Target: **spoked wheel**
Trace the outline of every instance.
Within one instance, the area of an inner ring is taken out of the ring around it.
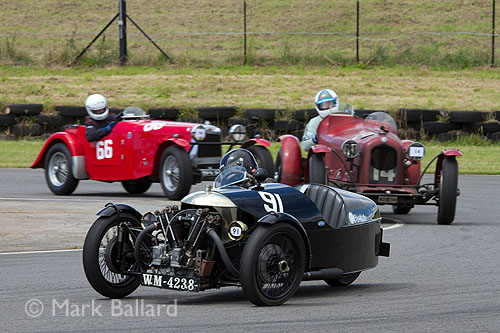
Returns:
[[[160,166],[160,181],[164,192],[169,199],[174,200],[180,200],[189,193],[193,178],[193,174],[191,162],[189,156],[186,151],[179,147],[175,146],[171,146],[165,150],[162,156]]]
[[[62,143],[57,143],[48,150],[45,162],[45,176],[49,188],[55,195],[69,195],[75,190],[78,184],[78,179],[73,177],[71,167],[71,155],[66,145]]]
[[[147,191],[150,187],[152,183],[151,180],[144,178],[140,178],[142,179],[130,180],[122,181],[122,185],[127,192],[133,194],[141,194]]]
[[[413,206],[405,205],[394,205],[392,206],[394,214],[407,214],[411,211],[412,207]]]
[[[324,155],[322,154],[313,154],[309,160],[309,166],[310,184],[327,184],[327,178],[325,166]]]
[[[273,177],[274,173],[274,165],[271,154],[267,148],[262,146],[250,145],[252,146],[247,147],[247,151],[248,149],[254,156],[259,167],[262,168],[266,169],[267,173],[268,173],[268,177]]]
[[[454,221],[457,197],[458,177],[458,164],[455,157],[445,157],[442,162],[442,166],[439,189],[439,204],[437,220],[439,224],[449,225]]]
[[[244,248],[240,266],[240,278],[245,296],[253,303],[260,306],[279,305],[288,300],[297,290],[304,274],[306,258],[304,241],[299,233],[293,226],[283,223],[278,223],[271,226],[259,226],[251,236]]]
[[[116,215],[109,217],[99,217],[91,227],[86,237],[83,249],[83,264],[85,273],[88,280],[91,285],[97,292],[106,297],[113,298],[121,298],[126,296],[135,291],[141,282],[140,275],[127,275],[126,271],[136,271],[137,269],[133,253],[136,234],[127,233],[126,240],[122,242],[121,247],[122,249],[120,254],[117,240],[120,223],[124,223],[131,228],[141,228],[139,220],[131,214],[121,212],[119,220]]]
[[[354,282],[359,276],[360,274],[360,272],[355,273],[349,274],[344,277],[336,279],[328,279],[324,281],[331,286],[337,286],[341,287],[343,286],[347,286]]]

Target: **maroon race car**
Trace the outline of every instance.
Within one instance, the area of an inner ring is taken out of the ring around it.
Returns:
[[[364,119],[353,115],[353,109],[345,109],[344,111],[324,117],[317,130],[318,144],[311,148],[306,159],[302,158],[298,139],[291,135],[280,136],[281,148],[276,159],[275,180],[292,186],[302,183],[313,183],[328,184],[367,196],[380,205],[391,204],[396,214],[406,214],[416,205],[438,205],[437,223],[442,224],[449,224],[453,222],[455,215],[456,199],[460,192],[457,187],[458,183],[458,166],[456,157],[463,155],[455,149],[444,149],[432,159],[421,173],[420,160],[425,156],[425,148],[423,144],[409,140],[400,140],[397,135],[396,123],[390,115],[384,112],[373,112]],[[433,183],[423,184],[422,179],[424,173],[434,161],[437,161]]]
[[[213,180],[217,175],[222,152],[222,145],[240,145],[253,153],[259,164],[270,172],[274,172],[272,156],[266,147],[271,144],[258,136],[246,141],[246,129],[241,125],[234,125],[229,130],[229,135],[234,142],[222,142],[222,129],[208,123],[203,124],[158,120],[150,120],[143,110],[136,107],[126,108],[121,116],[122,121],[117,124],[109,135],[99,141],[89,143],[85,137],[85,126],[76,125],[61,132],[54,133],[47,141],[31,168],[45,168],[46,181],[51,191],[58,195],[68,195],[74,191],[80,180],[87,179],[109,182],[120,181],[127,192],[134,194],[141,194],[148,190],[152,182],[160,182],[166,196],[172,200],[179,200],[189,193],[191,185],[204,180]]]

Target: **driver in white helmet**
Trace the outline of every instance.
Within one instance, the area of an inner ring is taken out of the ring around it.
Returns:
[[[317,134],[317,129],[321,121],[328,115],[338,112],[339,108],[339,104],[337,94],[333,90],[327,89],[323,89],[318,92],[315,97],[315,108],[319,115],[310,120],[306,126],[302,139],[302,146],[303,150],[307,152],[314,145],[318,143]]]
[[[85,135],[89,142],[97,141],[110,134],[117,122],[117,116],[109,111],[106,98],[99,94],[93,94],[86,99],[85,106],[86,110],[89,115],[85,119],[85,124],[86,128]]]

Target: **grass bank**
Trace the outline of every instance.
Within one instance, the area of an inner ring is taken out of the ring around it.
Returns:
[[[426,147],[426,155],[421,164],[425,166],[429,162],[431,158],[437,154],[444,148],[455,148],[460,150],[464,155],[458,158],[459,170],[460,174],[500,174],[500,144],[495,144],[479,140],[475,140],[470,138],[461,141],[444,143],[431,141],[427,142],[423,142]],[[44,141],[38,140],[18,140],[14,141],[0,141],[0,168],[25,168],[30,166],[34,161],[43,146]],[[279,148],[279,143],[272,143],[271,151],[274,158]],[[430,168],[427,172],[433,172],[435,168]]]

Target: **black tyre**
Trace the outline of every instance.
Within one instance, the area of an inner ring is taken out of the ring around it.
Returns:
[[[256,160],[259,167],[260,168],[265,168],[268,174],[268,177],[273,178],[274,172],[274,165],[271,154],[267,148],[262,146],[250,145],[252,146],[247,147],[247,151],[248,149],[254,156]]]
[[[261,120],[270,121],[275,119],[276,111],[278,110],[274,109],[267,109],[256,108],[252,109],[247,109],[245,113],[247,118],[251,120]]]
[[[197,107],[199,117],[203,119],[213,121],[217,121],[230,118],[235,115],[237,111],[235,106],[230,106],[228,107]]]
[[[83,266],[87,279],[91,285],[97,292],[106,297],[113,298],[121,298],[127,296],[137,289],[141,282],[140,275],[125,275],[123,273],[129,270],[136,271],[136,265],[133,253],[134,238],[129,234],[127,241],[123,243],[124,250],[128,255],[122,255],[122,260],[117,259],[117,236],[120,223],[124,222],[131,227],[140,228],[140,223],[138,219],[129,213],[121,212],[118,220],[116,214],[110,217],[99,217],[91,227],[86,237],[83,248]]]
[[[450,122],[455,123],[466,123],[464,124],[471,123],[482,122],[487,115],[487,113],[479,111],[451,111],[450,113],[449,111],[450,118]]]
[[[317,109],[312,108],[310,109],[303,109],[295,110],[294,113],[294,119],[300,121],[304,122],[309,120],[317,116],[318,114],[316,110]]]
[[[185,150],[176,146],[171,146],[164,151],[161,159],[159,172],[160,172],[159,176],[163,191],[170,200],[179,200],[189,193],[193,178],[192,165],[189,156]]]
[[[404,215],[402,214],[407,214],[411,211],[412,207],[413,206],[406,205],[402,205],[396,206],[398,205],[394,205],[392,206],[394,214],[399,214]]]
[[[438,224],[449,225],[454,221],[456,205],[458,182],[458,164],[455,157],[445,157],[442,162],[442,166],[439,189],[439,204],[437,220]]]
[[[11,104],[6,108],[6,112],[7,114],[20,115],[25,115],[29,116],[36,115],[40,114],[43,110],[43,104]]]
[[[282,174],[282,152],[281,148],[280,148],[277,154],[276,159],[274,176],[274,180],[277,182],[281,182]]]
[[[135,194],[141,194],[147,191],[150,187],[152,183],[151,180],[144,178],[140,178],[142,179],[130,180],[126,180],[121,182],[124,188],[128,193]]]
[[[152,119],[159,119],[176,120],[178,116],[179,112],[179,109],[175,108],[150,108],[149,110],[149,114]]]
[[[309,166],[310,184],[327,184],[327,179],[325,166],[324,155],[322,154],[313,154],[309,160]]]
[[[244,247],[240,267],[240,279],[244,293],[249,300],[256,305],[262,306],[279,305],[285,302],[296,292],[303,277],[306,259],[304,242],[300,234],[293,226],[283,223],[279,223],[269,226],[258,226]]]
[[[75,190],[78,184],[78,179],[74,178],[72,172],[72,166],[71,155],[66,145],[62,143],[58,143],[49,148],[45,160],[45,176],[49,188],[55,195],[69,195]]]
[[[325,282],[331,286],[340,287],[347,286],[351,284],[359,277],[360,273],[361,272],[359,272],[355,273],[349,274],[342,278],[334,279],[330,279],[324,280]]]
[[[56,106],[55,108],[58,113],[62,116],[71,117],[76,117],[80,118],[82,117],[86,117],[88,114],[84,106]]]

